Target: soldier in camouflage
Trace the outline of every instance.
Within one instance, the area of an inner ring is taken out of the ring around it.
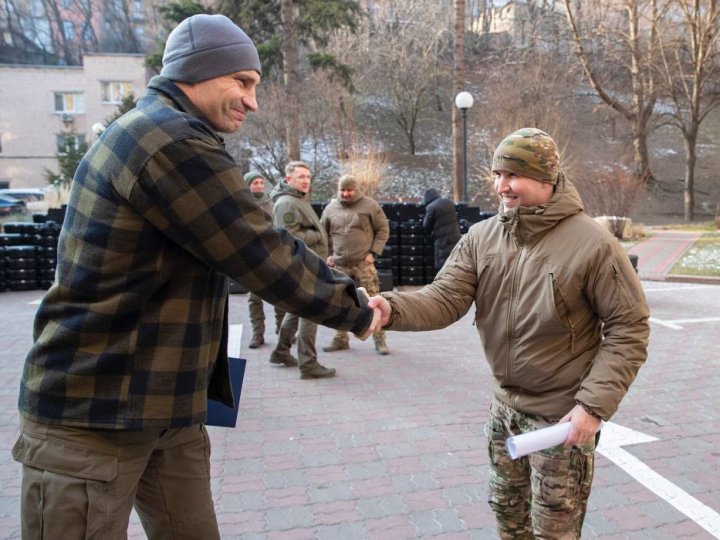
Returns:
[[[416,292],[385,292],[370,300],[370,306],[381,307],[385,329],[415,331],[443,328],[462,318],[474,303],[474,321],[492,374],[493,398],[487,425],[489,464],[489,503],[495,514],[500,539],[579,539],[594,473],[594,451],[601,422],[613,416],[647,355],[649,309],[640,283],[624,249],[609,232],[584,213],[579,193],[561,170],[556,143],[542,130],[524,127],[503,139],[494,153],[492,165],[500,207],[497,216],[473,225],[458,243],[433,282]],[[564,444],[512,460],[506,446],[507,437],[568,421],[571,427]]]
[[[351,277],[359,287],[364,287],[371,296],[380,293],[380,284],[374,260],[383,250],[389,236],[389,223],[380,205],[374,200],[362,194],[357,179],[351,175],[343,175],[339,180],[337,199],[333,199],[324,210],[321,217],[321,223],[329,238],[330,253],[326,263]],[[330,352],[349,349],[348,332],[338,331],[329,345],[323,347],[323,351]],[[389,354],[384,331],[374,333],[375,351],[381,355]]]

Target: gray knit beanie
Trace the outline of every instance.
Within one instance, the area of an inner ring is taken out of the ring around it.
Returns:
[[[248,172],[244,175],[244,179],[245,183],[249,186],[252,182],[254,180],[257,178],[262,178],[264,181],[265,179],[264,175],[261,172],[253,170]]]
[[[190,83],[194,83],[245,70],[254,70],[261,75],[261,66],[258,53],[252,41],[245,32],[224,15],[197,14],[184,20],[169,34],[163,56],[161,75],[175,81]]]

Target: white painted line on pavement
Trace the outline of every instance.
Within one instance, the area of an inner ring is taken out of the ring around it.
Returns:
[[[679,291],[697,290],[716,287],[716,285],[710,285],[690,284],[688,285],[673,286],[665,287],[650,287],[644,288],[644,292],[656,292]]]
[[[596,451],[606,457],[645,487],[677,509],[715,537],[720,539],[720,515],[715,511],[654,471],[620,446],[657,441],[657,438],[608,421],[603,428],[600,443]]]
[[[665,321],[653,317],[649,317],[649,321],[671,329],[678,330],[682,330],[682,327],[669,321]]]
[[[28,305],[39,305],[41,303],[42,299],[38,299],[30,302],[28,302]]]
[[[711,322],[720,322],[720,317],[714,317],[691,319],[662,320],[650,316],[649,321],[671,329],[678,330],[682,330],[684,324],[706,323]]]
[[[664,500],[691,519],[716,538],[720,538],[720,515],[712,509],[701,502],[651,469],[624,449],[617,447],[611,448],[598,449],[599,453],[603,455],[622,469],[648,489]]]
[[[678,319],[670,321],[664,321],[674,324],[691,324],[695,323],[716,322],[720,322],[720,317],[709,317],[707,318],[685,319]]]
[[[659,439],[655,437],[612,422],[605,422],[602,428],[600,444],[599,442],[598,450],[604,449],[657,441]]]
[[[242,329],[243,324],[233,324],[229,325],[228,346],[228,356],[235,358],[239,358],[240,356],[241,345]]]

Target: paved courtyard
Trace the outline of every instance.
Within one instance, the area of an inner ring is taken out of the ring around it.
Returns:
[[[300,381],[297,368],[276,367],[267,362],[274,340],[271,308],[267,307],[269,344],[255,351],[247,348],[249,338],[246,295],[231,296],[231,323],[241,341],[241,355],[248,360],[237,429],[211,428],[214,493],[223,539],[400,539],[405,538],[496,539],[492,515],[486,502],[487,462],[483,432],[489,402],[488,373],[470,313],[455,325],[432,333],[388,333],[389,357],[375,355],[372,342],[351,341],[351,350],[319,356],[322,363],[339,369],[335,380]],[[596,478],[583,533],[583,538],[634,539],[720,538],[720,358],[717,343],[720,332],[720,285],[644,282],[653,317],[649,360],[607,430],[597,457]],[[19,467],[9,455],[17,434],[16,395],[24,355],[31,341],[32,318],[42,292],[0,293],[0,434],[3,450],[0,454],[0,538],[19,538]],[[137,519],[132,518],[130,538],[145,538]],[[320,327],[318,347],[330,341],[333,331]]]

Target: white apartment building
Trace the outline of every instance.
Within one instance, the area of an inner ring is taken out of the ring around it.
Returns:
[[[97,137],[92,128],[96,123],[102,124],[116,113],[122,98],[131,91],[139,99],[145,92],[148,74],[144,64],[145,56],[140,54],[85,54],[82,66],[40,66],[9,64],[0,65],[0,182],[8,183],[10,188],[31,187],[43,188],[47,186],[46,169],[58,173],[57,156],[67,134],[73,131],[77,139],[90,143]]]

